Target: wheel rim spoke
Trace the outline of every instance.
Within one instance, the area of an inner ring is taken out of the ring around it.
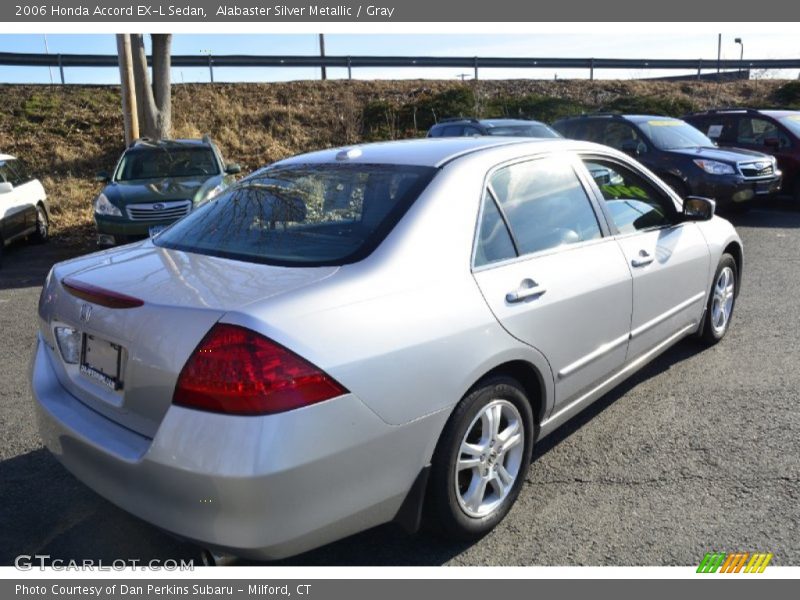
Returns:
[[[478,511],[484,499],[487,485],[487,480],[483,477],[473,477],[468,490],[464,497],[464,501],[469,508],[474,511]]]
[[[471,517],[482,517],[492,513],[502,504],[514,486],[518,475],[524,449],[525,434],[520,413],[512,403],[506,400],[495,400],[485,405],[473,420],[464,435],[455,464],[455,483],[457,499],[463,510]]]

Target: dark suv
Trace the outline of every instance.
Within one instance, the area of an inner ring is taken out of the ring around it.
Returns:
[[[93,202],[99,245],[111,245],[125,243],[157,233],[230,185],[241,168],[235,163],[225,164],[218,147],[206,135],[200,140],[137,140],[123,153],[113,173],[98,173],[96,180],[106,185]]]
[[[778,192],[781,182],[781,173],[777,168],[775,159],[762,153],[743,149],[721,149],[705,135],[682,120],[662,116],[640,115],[592,114],[559,120],[552,126],[566,137],[605,144],[633,156],[665,181],[682,197],[693,195],[714,198],[720,207],[732,206],[745,207],[756,197],[769,195]]]
[[[481,120],[468,118],[453,118],[441,120],[428,131],[427,137],[462,137],[491,135],[497,136],[555,138],[562,136],[546,124],[534,120],[512,119],[485,119]]]
[[[783,193],[793,196],[796,201],[800,202],[800,111],[780,110],[733,109],[718,109],[687,115],[684,119],[723,147],[738,147],[761,151],[776,157],[779,167],[783,173]]]

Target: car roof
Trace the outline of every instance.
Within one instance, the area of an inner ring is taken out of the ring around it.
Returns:
[[[527,126],[533,124],[545,124],[540,121],[529,119],[497,118],[483,119],[465,117],[461,118],[454,118],[442,119],[431,127],[431,129],[457,124],[478,124],[488,128],[502,126]]]
[[[766,110],[760,110],[757,112],[779,119],[784,117],[800,115],[800,111],[796,110],[780,109],[768,109]]]
[[[329,149],[300,155],[280,161],[276,165],[329,163],[348,164],[390,164],[416,166],[440,167],[454,160],[467,155],[498,150],[515,145],[528,147],[520,149],[520,154],[536,152],[561,151],[581,149],[588,150],[602,148],[596,144],[560,138],[526,138],[497,136],[487,137],[419,138],[407,140],[371,143],[346,147]]]
[[[685,119],[690,120],[694,118],[709,117],[717,115],[729,115],[733,114],[740,115],[761,115],[773,118],[778,120],[783,118],[800,114],[800,111],[788,109],[756,109],[744,107],[728,107],[730,108],[709,109],[711,110],[695,112],[685,116]]]
[[[16,160],[16,157],[9,155],[0,153],[0,160]]]
[[[559,121],[569,121],[585,119],[621,119],[630,121],[636,123],[638,123],[650,120],[682,120],[681,118],[662,115],[634,114],[601,113],[593,114],[590,113],[562,119]]]
[[[530,119],[513,119],[500,118],[496,119],[490,119],[480,120],[480,123],[488,127],[507,126],[527,126],[533,124],[543,124],[542,122]]]

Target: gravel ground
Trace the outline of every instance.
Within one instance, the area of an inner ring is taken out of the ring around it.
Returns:
[[[383,526],[284,562],[307,565],[696,565],[707,551],[768,551],[776,554],[772,564],[800,565],[800,343],[797,336],[800,319],[800,212],[777,205],[735,219],[745,243],[745,274],[731,330],[723,343],[707,350],[687,339],[559,430],[539,446],[520,498],[506,521],[477,544],[450,544],[425,534],[409,537],[392,526]],[[49,265],[75,249],[18,245],[8,249],[0,276],[0,486],[0,564],[11,564],[18,554],[49,554],[55,558],[138,559],[199,558],[200,548],[178,541],[116,508],[74,479],[40,446],[26,382],[39,288]]]

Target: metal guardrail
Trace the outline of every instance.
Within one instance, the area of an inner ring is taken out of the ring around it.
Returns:
[[[213,67],[340,67],[348,69],[348,77],[352,77],[352,68],[363,67],[415,67],[424,68],[441,67],[473,69],[477,80],[479,69],[496,68],[510,68],[531,69],[554,68],[588,69],[592,80],[596,69],[696,70],[699,77],[703,69],[709,70],[732,69],[740,70],[755,69],[789,69],[800,68],[800,59],[756,59],[748,60],[726,59],[644,59],[479,57],[383,56],[336,56],[292,55],[172,55],[172,67],[208,67],[213,81]],[[64,69],[68,67],[118,67],[117,55],[39,54],[0,52],[0,65],[17,66],[59,67],[61,76],[61,84],[65,83]]]

